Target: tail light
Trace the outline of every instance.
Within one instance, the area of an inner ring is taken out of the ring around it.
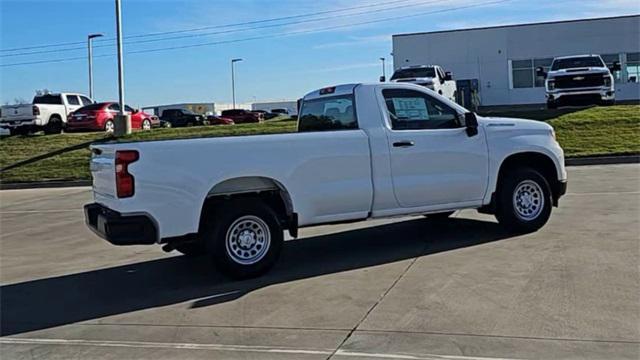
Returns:
[[[32,108],[32,112],[34,116],[36,116],[40,115],[40,111],[38,107],[39,106],[33,105]]]
[[[128,171],[128,165],[138,160],[139,159],[139,155],[138,151],[132,150],[127,150],[125,151],[116,151],[115,160],[115,169],[116,183],[117,197],[122,198],[133,197],[135,190],[135,178]]]

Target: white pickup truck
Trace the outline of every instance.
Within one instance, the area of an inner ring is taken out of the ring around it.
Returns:
[[[615,62],[611,68],[607,67],[599,55],[577,55],[554,58],[548,73],[541,67],[536,68],[536,75],[545,78],[545,84],[547,107],[552,110],[562,105],[581,104],[592,104],[613,105],[615,101],[615,87],[612,72],[621,70],[619,62]]]
[[[390,81],[395,82],[411,83],[424,86],[430,89],[452,101],[456,102],[457,85],[450,72],[445,72],[439,65],[418,65],[414,66],[402,67],[395,71],[390,80]]]
[[[61,133],[67,122],[67,115],[83,106],[93,103],[91,99],[85,95],[72,93],[47,93],[35,95],[32,104],[10,105],[0,107],[0,127],[7,129],[13,134],[24,134],[43,130],[47,134]]]
[[[552,209],[566,190],[567,178],[563,152],[550,125],[537,121],[501,118],[482,118],[422,86],[398,83],[340,85],[311,92],[302,99],[297,133],[233,137],[97,144],[92,146],[91,168],[95,203],[85,205],[86,224],[98,234],[115,245],[164,244],[164,250],[177,250],[186,254],[208,253],[223,272],[237,278],[256,276],[268,270],[275,263],[283,243],[283,229],[295,237],[300,227],[322,224],[407,215],[423,215],[443,219],[459,209],[475,209],[495,215],[501,224],[516,232],[534,232],[547,222]]]

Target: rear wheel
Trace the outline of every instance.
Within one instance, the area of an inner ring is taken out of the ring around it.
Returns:
[[[500,223],[508,229],[515,232],[522,233],[534,232],[544,226],[550,217],[552,204],[552,197],[550,187],[548,183],[542,175],[534,169],[526,168],[519,168],[505,175],[500,184],[496,196],[497,203],[496,210],[496,217]]]
[[[63,126],[62,119],[57,116],[52,116],[44,127],[44,133],[47,134],[59,134],[62,132]]]
[[[556,102],[552,101],[547,101],[547,109],[557,109],[557,107],[558,107]]]
[[[247,199],[232,200],[217,208],[216,216],[210,220],[205,228],[204,237],[208,251],[213,258],[215,266],[223,273],[233,278],[242,279],[256,277],[268,271],[275,263],[279,257],[284,239],[283,230],[276,215],[271,208],[259,200]]]

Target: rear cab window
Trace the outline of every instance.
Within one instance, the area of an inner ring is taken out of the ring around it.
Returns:
[[[298,132],[332,131],[345,130],[353,130],[358,129],[358,125],[354,108],[354,98],[352,94],[348,94],[303,101],[302,107],[302,111],[299,117]]]
[[[33,104],[40,104],[57,105],[61,105],[63,104],[61,96],[62,95],[58,95],[47,94],[43,95],[39,95],[35,96],[33,100]]]

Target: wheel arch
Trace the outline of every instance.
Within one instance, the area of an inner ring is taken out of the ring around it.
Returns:
[[[297,237],[297,216],[294,210],[293,203],[290,194],[282,183],[275,179],[269,177],[257,176],[242,176],[240,177],[230,178],[219,182],[211,187],[204,200],[201,209],[199,224],[199,233],[203,229],[209,215],[215,213],[215,209],[219,207],[229,200],[239,198],[254,198],[265,202],[275,211],[278,216],[284,229],[288,229],[293,237]]]
[[[548,155],[544,153],[535,151],[527,151],[512,154],[506,157],[501,163],[499,169],[494,193],[499,189],[501,182],[509,171],[518,168],[526,167],[531,168],[539,172],[545,178],[551,189],[553,200],[553,205],[557,207],[561,189],[561,183],[558,176],[560,170],[552,158]]]

